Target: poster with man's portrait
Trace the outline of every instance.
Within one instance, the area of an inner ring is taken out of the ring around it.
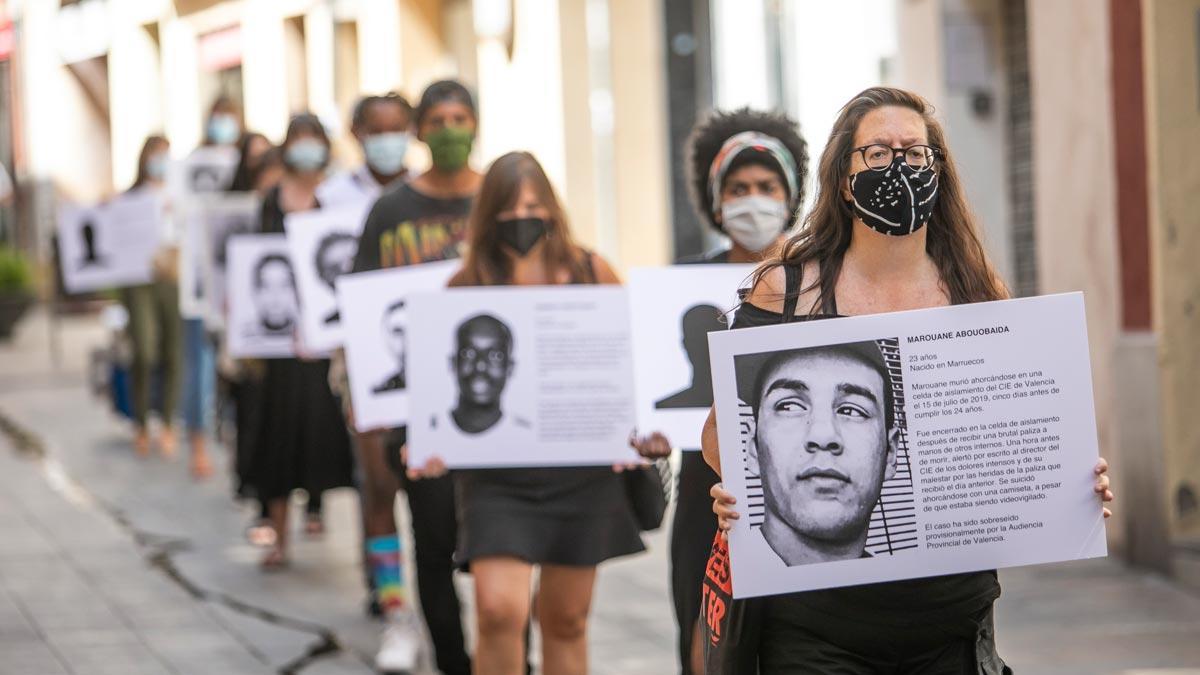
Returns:
[[[674,446],[686,450],[699,450],[701,429],[713,402],[707,334],[711,332],[725,330],[738,303],[737,290],[746,284],[755,266],[734,264],[711,264],[632,269],[629,274],[630,306],[634,331],[634,349],[638,427],[640,433],[663,432]]]
[[[438,455],[449,467],[535,467],[601,465],[637,459],[627,442],[634,425],[634,407],[631,338],[626,290],[616,287],[592,286],[584,287],[525,287],[455,289],[411,295],[407,302],[409,346],[407,357],[408,385],[422,394],[410,398],[409,463],[420,465]]]
[[[735,496],[742,514],[730,534],[733,597],[765,595],[1101,556],[1107,553],[1100,502],[1091,488],[1098,453],[1082,295],[1064,295],[726,331],[710,336],[723,483]]]
[[[339,278],[351,271],[358,248],[358,240],[369,205],[365,200],[335,207],[287,214],[284,223],[292,258],[297,264],[296,270],[301,309],[302,333],[306,350],[317,352],[327,352],[343,344],[342,317],[336,293],[336,284]]]
[[[102,205],[89,207],[64,205],[59,208],[57,234],[61,271],[67,292],[75,293],[145,284],[152,280],[152,260],[160,245],[164,214],[163,200],[151,191],[136,190],[125,193]]]
[[[338,299],[344,335],[344,350],[356,428],[360,431],[403,426],[409,422],[408,378],[406,368],[409,347],[407,300],[412,293],[437,291],[444,288],[451,277],[459,268],[460,261],[450,260],[344,275],[337,280]]]
[[[295,356],[299,316],[294,267],[290,258],[285,234],[250,234],[231,237],[227,247],[227,294],[229,311],[225,333],[227,350],[231,358],[285,358]]]
[[[237,166],[239,155],[236,148],[221,146],[201,146],[192,151],[186,158],[172,162],[168,168],[167,188],[176,203],[200,196],[220,193],[228,190]]]
[[[201,256],[198,278],[202,280],[204,317],[210,329],[219,330],[223,328],[228,310],[226,296],[229,241],[236,236],[255,233],[259,230],[261,201],[254,193],[235,193],[225,192],[205,196],[192,201],[193,215],[190,220],[198,230],[197,241],[202,244],[200,248]]]

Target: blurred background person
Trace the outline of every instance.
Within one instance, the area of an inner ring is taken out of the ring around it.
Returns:
[[[381,193],[408,177],[405,161],[411,138],[414,110],[405,98],[394,92],[380,96],[365,96],[356,102],[351,118],[351,132],[359,144],[364,158],[364,163],[354,169],[337,173],[329,177],[317,190],[317,197],[325,207],[345,202],[365,201],[373,204]]]
[[[317,501],[324,490],[352,486],[352,463],[349,439],[338,404],[328,385],[329,360],[295,357],[265,360],[260,393],[261,399],[250,481],[266,504],[276,539],[261,561],[264,569],[280,568],[288,563],[288,503],[293,490],[304,489],[311,501]],[[283,233],[286,214],[320,207],[315,195],[329,161],[329,140],[319,120],[310,113],[292,117],[282,146],[285,170],[281,183],[266,193],[262,204],[261,231],[265,233]]]
[[[182,325],[178,304],[178,258],[174,231],[164,203],[160,249],[155,255],[152,266],[153,279],[150,283],[121,289],[121,297],[129,316],[128,329],[133,348],[132,373],[132,398],[135,428],[135,450],[144,457],[150,452],[148,418],[152,403],[152,393],[157,389],[163,426],[159,438],[159,448],[164,455],[173,455],[176,448],[175,419],[178,409],[182,370]],[[166,173],[169,162],[169,143],[164,136],[152,135],[146,139],[139,156],[137,176],[130,192],[147,191],[165,198]],[[191,472],[200,479],[211,474],[211,462],[201,445],[191,458]]]
[[[702,256],[683,259],[679,263],[759,263],[782,244],[803,200],[807,159],[806,145],[795,122],[781,113],[741,109],[730,112],[716,111],[695,126],[684,151],[693,209],[705,225],[728,237],[728,244]],[[720,479],[705,462],[698,448],[685,448],[681,454],[671,538],[671,591],[678,628],[678,643],[681,672],[685,675],[703,674],[703,645],[699,638],[701,586],[717,523],[708,489]],[[635,440],[634,447],[647,459],[670,455],[671,440],[656,432]]]
[[[356,446],[362,474],[361,490],[368,555],[373,572],[376,598],[388,622],[375,663],[381,670],[411,668],[417,656],[420,638],[402,574],[403,557],[394,516],[395,494],[403,482],[410,507],[420,604],[434,645],[437,667],[448,675],[468,675],[472,669],[465,645],[460,602],[453,582],[456,523],[454,485],[448,476],[415,482],[406,480],[398,457],[405,438],[405,428],[356,433]],[[479,124],[473,95],[460,82],[446,80],[432,83],[424,91],[415,113],[417,139],[429,147],[433,165],[423,174],[384,193],[368,215],[360,241],[353,272],[360,272],[460,257],[467,229],[467,217],[482,178],[468,163]],[[354,427],[348,394],[343,393],[349,424]],[[339,393],[348,391],[344,375],[334,383]]]
[[[238,162],[231,183],[227,189],[232,192],[250,192],[255,190],[257,178],[262,168],[264,156],[274,147],[262,133],[247,131],[242,137],[238,144]]]

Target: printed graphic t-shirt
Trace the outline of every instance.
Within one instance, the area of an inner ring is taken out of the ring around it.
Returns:
[[[360,272],[458,258],[462,252],[472,197],[437,198],[426,195],[406,183],[384,193],[374,205],[365,222],[352,272]]]

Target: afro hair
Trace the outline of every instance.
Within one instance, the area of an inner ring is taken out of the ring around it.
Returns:
[[[790,151],[796,164],[795,169],[798,194],[789,208],[796,209],[803,200],[808,164],[807,145],[800,133],[796,122],[783,113],[758,111],[746,107],[731,112],[714,111],[694,128],[686,143],[685,160],[688,173],[688,182],[693,206],[702,218],[716,229],[723,230],[714,217],[712,200],[708,184],[710,167],[725,142],[734,135],[747,131],[754,131],[776,138]],[[743,165],[748,162],[737,161],[732,168]]]

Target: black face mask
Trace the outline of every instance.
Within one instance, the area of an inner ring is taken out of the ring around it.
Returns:
[[[497,221],[500,241],[523,257],[548,233],[548,223],[544,218],[529,218],[520,218]]]
[[[900,236],[916,232],[928,222],[936,204],[938,193],[938,173],[932,169],[919,172],[908,166],[902,155],[898,154],[889,168],[881,170],[866,169],[850,176],[850,187],[855,211],[866,225],[883,234]]]

